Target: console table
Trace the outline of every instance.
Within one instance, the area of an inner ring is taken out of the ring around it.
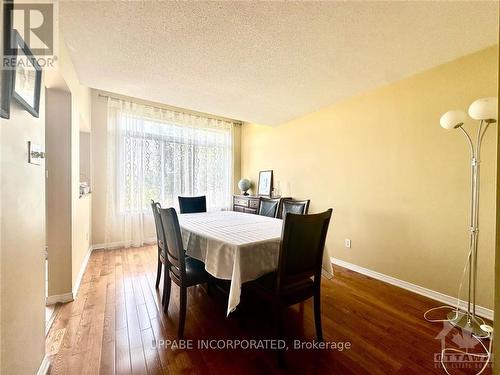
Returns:
[[[256,196],[244,195],[233,195],[233,211],[248,213],[253,214],[257,214],[258,212],[260,201],[260,197]]]
[[[243,195],[239,195],[235,194],[237,195],[233,195],[233,211],[248,213],[253,214],[258,214],[260,202],[261,197],[257,196],[247,195],[248,196]],[[274,197],[276,198],[287,199],[291,199],[291,197]],[[278,208],[278,213],[281,208],[281,202]]]

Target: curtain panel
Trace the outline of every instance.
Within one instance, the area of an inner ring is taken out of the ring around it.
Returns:
[[[156,238],[150,203],[152,200],[159,201],[163,207],[178,207],[178,196],[188,196],[207,195],[207,210],[216,210],[229,209],[231,205],[233,173],[233,122],[147,106],[120,100],[108,98],[107,145],[107,167],[106,222],[105,241],[108,246],[141,246],[146,243],[153,242]]]

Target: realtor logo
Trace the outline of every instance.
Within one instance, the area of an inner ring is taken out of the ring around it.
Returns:
[[[455,326],[448,322],[443,322],[443,328],[435,338],[441,342],[441,352],[434,353],[434,360],[436,368],[444,367],[446,374],[450,374],[464,370],[475,370],[477,373],[482,372],[487,368],[491,368],[493,363],[492,356],[489,352],[488,347],[489,339],[484,339],[487,343],[483,343],[480,338],[476,338],[471,332]]]
[[[10,41],[5,46],[5,55],[10,56],[15,54],[16,45],[14,36],[16,31],[21,37],[34,56],[50,56],[54,55],[56,43],[55,37],[56,33],[55,31],[54,3],[48,2],[25,2],[15,1],[14,3],[3,1],[4,22],[8,28],[10,24]]]

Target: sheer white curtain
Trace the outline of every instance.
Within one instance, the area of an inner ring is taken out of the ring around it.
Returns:
[[[225,209],[230,208],[233,176],[233,122],[226,121],[142,105],[110,98],[108,102],[107,181],[106,242],[107,246],[140,246],[155,239],[155,235],[150,203],[151,199],[158,201],[165,207],[178,207],[178,195],[190,196],[207,195],[207,210]]]

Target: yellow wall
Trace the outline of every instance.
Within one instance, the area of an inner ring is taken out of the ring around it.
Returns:
[[[35,118],[12,100],[11,107],[11,119],[0,119],[1,147],[0,146],[1,192],[1,273],[0,288],[2,297],[0,306],[1,316],[0,348],[2,353],[1,374],[35,374],[43,359],[45,346],[45,262],[44,258],[45,234],[45,169],[43,163],[39,166],[28,164],[27,142],[31,141],[43,147],[44,143],[45,118],[44,109],[44,90],[42,90],[40,104],[40,117]]]
[[[0,333],[1,361],[0,374],[36,374],[44,355],[45,347],[45,268],[44,248],[46,243],[45,201],[45,165],[37,166],[27,163],[27,141],[32,141],[45,147],[45,90],[42,89],[39,118],[35,118],[14,102],[11,103],[11,119],[0,119],[0,138],[2,143],[0,150],[1,179],[0,198],[2,204],[0,208],[1,228],[0,245],[1,267],[0,294],[2,298],[0,305]],[[55,75],[61,76],[71,94],[71,134],[68,133],[67,142],[71,142],[71,175],[65,176],[71,179],[71,212],[68,204],[68,218],[73,231],[72,242],[66,250],[72,255],[64,254],[60,264],[59,274],[52,274],[56,293],[71,292],[71,281],[67,278],[72,271],[74,282],[88,248],[89,214],[90,203],[82,204],[78,199],[79,158],[78,151],[79,121],[90,122],[90,93],[89,89],[79,85],[74,69],[61,41],[58,69],[44,70],[42,87],[50,83]],[[81,233],[87,231],[86,239]],[[53,252],[54,257],[59,255]],[[49,248],[49,261],[51,256]]]
[[[465,108],[478,97],[497,96],[498,47],[492,47],[390,85],[333,105],[276,127],[245,124],[242,130],[241,175],[257,182],[259,170],[274,169],[275,185],[279,184],[281,195],[311,199],[311,212],[317,212],[331,207],[335,209],[327,244],[328,254],[342,260],[450,295],[455,295],[467,252],[469,200],[469,156],[466,142],[458,131],[446,131],[439,126],[440,115],[450,109]],[[495,124],[484,139],[482,174],[478,304],[493,309],[494,289],[494,254],[496,139]],[[352,239],[352,249],[344,248],[344,238]]]
[[[47,156],[45,164],[48,176],[46,180],[46,241],[48,248],[48,286],[47,295],[51,297],[68,293],[72,290],[71,247],[72,238],[71,229],[72,222],[71,217],[71,93],[58,89],[46,89],[46,121],[45,144]]]
[[[47,83],[53,92],[60,91],[65,98],[48,110],[57,120],[47,122],[49,132],[59,132],[66,140],[68,144],[56,143],[51,144],[60,151],[64,153],[66,157],[53,160],[51,164],[53,171],[57,170],[64,175],[65,184],[50,184],[49,196],[58,196],[68,200],[63,206],[60,201],[48,200],[48,211],[55,214],[50,217],[55,218],[49,225],[49,239],[49,296],[66,294],[75,291],[84,260],[89,250],[91,233],[90,220],[90,196],[80,199],[79,194],[80,170],[80,130],[88,131],[90,127],[90,89],[80,84],[62,36],[60,34],[59,39],[58,62],[57,69],[47,71]],[[59,225],[57,214],[65,218],[64,225]],[[64,127],[60,132],[56,127]],[[49,180],[51,174],[49,169]]]
[[[71,195],[72,243],[71,250],[72,286],[74,293],[84,260],[89,250],[91,233],[90,220],[90,196],[86,197],[82,200],[79,195],[80,171],[80,131],[84,129],[88,131],[91,127],[91,113],[90,115],[91,90],[87,87],[81,85],[66,47],[62,40],[59,51],[60,67],[61,73],[71,93]]]
[[[497,168],[496,213],[496,225],[495,266],[495,290],[497,291],[495,294],[495,310],[500,311],[500,290],[500,209],[499,211],[500,203],[500,163],[497,163]],[[500,358],[500,335],[494,335],[494,358]],[[497,160],[500,160],[500,150],[498,146],[500,143],[500,132],[497,132]],[[495,319],[494,326],[495,332],[500,332],[500,319]],[[497,364],[494,368],[494,375],[500,375],[500,366]],[[500,97],[500,79],[497,96]]]
[[[0,119],[0,244],[0,374],[36,374],[44,356],[45,342],[44,278],[45,212],[45,181],[44,165],[36,166],[28,163],[27,140],[43,146],[45,125],[44,114],[44,94],[42,89],[40,104],[40,118],[35,118],[14,102],[11,105],[11,119]],[[3,30],[2,25],[3,16],[0,8],[0,30]]]

